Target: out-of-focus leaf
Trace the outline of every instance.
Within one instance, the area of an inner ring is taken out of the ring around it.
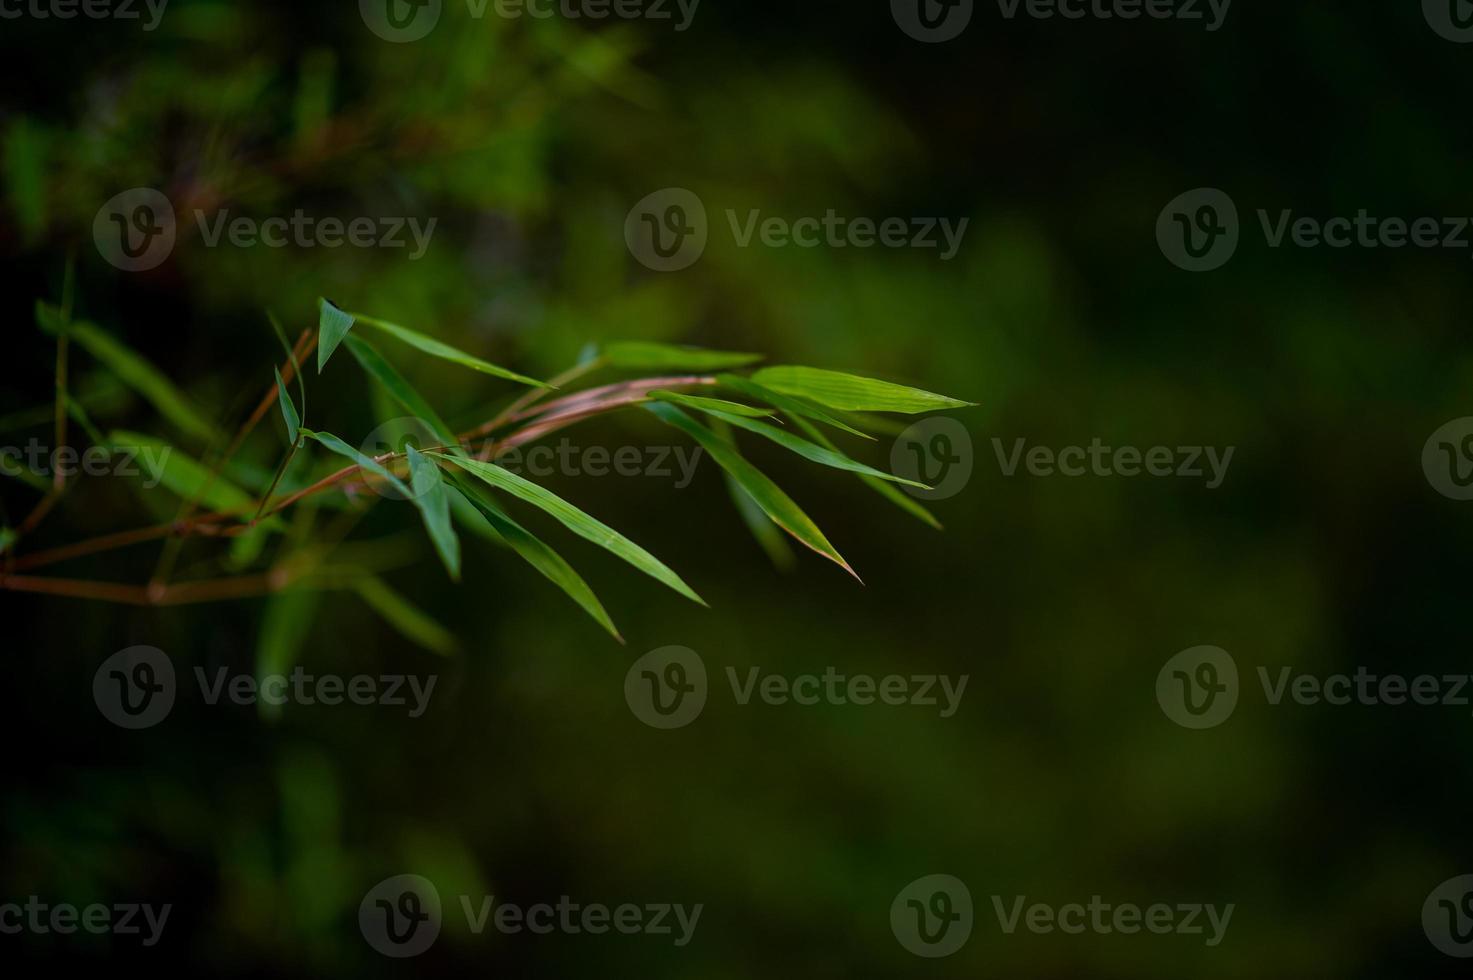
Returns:
[[[890,483],[860,474],[859,479],[867,486],[899,507],[935,529],[941,530],[942,526],[938,519],[925,507]],[[801,416],[790,416],[796,424],[801,428],[816,442],[834,451],[838,450],[827,436],[814,425]]]
[[[39,301],[36,305],[37,324],[47,333],[64,334],[85,349],[126,385],[144,397],[170,422],[185,433],[207,442],[220,438],[215,428],[181,391],[164,375],[148,361],[93,323],[78,320],[63,324],[59,308]]]
[[[277,384],[280,407],[286,426],[289,443],[295,445],[299,436],[300,418],[287,390],[279,369],[273,368]]]
[[[454,432],[415,388],[367,342],[356,336],[348,336],[345,341],[347,348],[365,371],[387,391],[396,402],[412,415],[426,423],[447,446],[455,445],[457,441]]]
[[[868,476],[876,479],[908,485],[927,490],[932,489],[921,483],[893,475],[853,460],[841,452],[821,446],[758,420],[696,405],[692,406],[733,425],[759,435],[815,463]]]
[[[718,411],[750,418],[772,418],[774,413],[770,410],[751,406],[727,400],[696,396],[671,391],[658,390],[650,392],[650,397],[655,400],[666,401],[703,411]]]
[[[555,551],[518,524],[487,496],[465,482],[456,479],[453,485],[447,485],[447,491],[478,513],[501,542],[508,545],[551,582],[559,587],[620,643],[625,642],[599,600],[579,574]]]
[[[269,675],[286,674],[298,663],[300,653],[313,620],[319,594],[312,589],[299,588],[276,593],[267,599],[258,636],[256,652],[256,674],[258,682]],[[258,699],[258,711],[264,717],[278,717],[282,706],[268,703],[265,699]]]
[[[361,315],[353,315],[357,322],[379,329],[429,355],[487,374],[535,387],[551,388],[549,384],[516,373],[463,352],[423,334],[393,323]]]
[[[720,351],[652,342],[628,341],[607,344],[603,348],[604,359],[611,367],[633,370],[668,370],[701,371],[722,370],[745,366],[762,360],[762,355],[746,353]]]
[[[847,411],[871,411],[913,414],[943,409],[969,407],[976,404],[905,386],[831,370],[794,366],[776,366],[757,370],[752,376],[753,381],[778,392],[807,398],[831,408]]]
[[[18,116],[12,122],[5,134],[3,158],[4,177],[8,199],[18,227],[28,244],[35,241],[44,229],[46,221],[46,133],[28,117]]]
[[[214,511],[227,511],[247,516],[256,502],[251,496],[221,475],[213,474],[210,469],[176,447],[153,437],[125,430],[115,430],[109,435],[107,447],[114,455],[114,463],[120,462],[118,454],[129,453],[133,469],[137,469],[146,489],[161,485],[178,496]]]
[[[426,529],[452,579],[459,581],[461,556],[459,540],[450,519],[450,506],[439,467],[411,446],[406,448],[415,503],[421,513]]]
[[[857,579],[857,575],[849,564],[828,541],[813,521],[772,481],[716,435],[673,405],[657,403],[643,406],[662,420],[691,436],[731,475],[773,521],[806,546],[835,562]]]
[[[0,554],[4,554],[17,540],[17,535],[13,528],[7,527],[0,527]]]
[[[777,392],[742,377],[726,374],[718,375],[718,382],[723,386],[769,404],[791,416],[811,418],[864,439],[873,441],[874,437],[825,412],[815,405]]]
[[[324,298],[319,298],[319,332],[317,350],[317,366],[320,374],[333,353],[355,324],[355,318]]]
[[[681,578],[644,549],[549,491],[496,465],[475,460],[432,453],[436,457],[452,463],[495,488],[511,494],[543,510],[558,520],[576,534],[604,548],[645,573],[701,605],[707,605]]]
[[[431,651],[443,655],[449,655],[458,651],[459,645],[454,635],[375,576],[365,575],[354,579],[354,588],[358,595],[387,622],[406,638]]]

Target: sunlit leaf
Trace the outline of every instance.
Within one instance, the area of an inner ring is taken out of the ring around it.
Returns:
[[[603,348],[604,359],[610,366],[621,369],[663,371],[669,370],[696,371],[724,370],[751,364],[763,359],[761,354],[730,352],[652,342],[626,341],[607,344]]]
[[[731,475],[773,521],[806,546],[830,559],[858,578],[851,566],[828,541],[813,521],[772,481],[716,435],[673,405],[657,403],[643,406],[661,419],[691,436]]]
[[[518,524],[487,496],[464,482],[455,479],[454,485],[447,484],[447,492],[478,513],[501,542],[509,546],[550,581],[559,587],[620,643],[624,641],[600,601],[579,574],[555,551]]]
[[[511,494],[545,511],[578,535],[604,548],[653,578],[698,603],[706,604],[681,578],[644,549],[549,491],[494,464],[432,453],[432,455],[452,463],[495,488]]]
[[[704,411],[719,411],[732,415],[737,415],[750,418],[772,418],[774,413],[770,410],[726,400],[692,395],[669,391],[657,390],[650,392],[650,397],[655,400],[666,401]]]
[[[718,381],[722,386],[767,403],[791,416],[811,418],[861,438],[873,440],[872,436],[827,413],[817,406],[799,399],[782,394],[739,376],[724,374],[718,376]]]
[[[757,434],[815,463],[868,476],[877,479],[908,485],[927,490],[932,489],[925,484],[893,475],[856,461],[836,450],[824,447],[758,420],[699,405],[692,406],[735,426]]]
[[[798,366],[776,366],[757,370],[752,376],[753,381],[781,393],[804,397],[831,408],[848,411],[870,411],[912,414],[943,409],[969,407],[975,404],[922,390],[836,371]]]

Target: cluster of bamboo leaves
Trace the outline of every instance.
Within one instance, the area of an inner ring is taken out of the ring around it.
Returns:
[[[522,401],[529,405],[550,394],[554,386],[498,366],[401,325],[343,310],[328,300],[318,300],[317,373],[343,348],[395,404],[433,431],[438,446],[402,445],[398,451],[372,458],[338,435],[306,427],[307,381],[278,323],[271,322],[295,370],[296,395],[276,370],[276,391],[289,448],[258,507],[253,496],[198,460],[172,450],[161,483],[192,505],[223,512],[256,511],[251,530],[235,541],[236,563],[252,561],[266,535],[284,530],[280,518],[267,506],[297,454],[311,443],[348,461],[361,478],[374,477],[413,505],[449,578],[459,580],[462,560],[460,531],[511,549],[565,593],[612,636],[620,638],[612,619],[585,580],[560,554],[517,521],[504,505],[510,499],[543,511],[572,532],[609,552],[690,600],[706,604],[679,575],[637,543],[547,489],[471,451],[375,344],[379,340],[528,388]],[[939,528],[933,515],[895,485],[925,486],[854,460],[824,430],[873,441],[867,430],[894,431],[877,413],[916,414],[971,405],[953,398],[888,382],[812,367],[768,366],[737,374],[762,360],[759,355],[646,342],[622,342],[588,350],[564,379],[582,379],[598,371],[655,379],[673,372],[700,377],[700,388],[726,398],[653,388],[611,408],[645,411],[694,441],[721,467],[738,510],[765,550],[780,566],[792,563],[782,532],[854,574],[853,569],[813,521],[781,488],[742,454],[736,435],[740,431],[774,443],[812,462],[853,473],[869,487],[919,519]],[[38,302],[37,320],[42,329],[80,345],[185,434],[215,443],[220,435],[162,372],[93,323],[71,319],[66,300],[60,308]],[[406,636],[441,652],[453,647],[453,638],[372,575],[356,576],[351,587]],[[99,446],[164,448],[167,443],[129,430],[101,434],[79,402],[69,398],[66,410]],[[306,612],[299,599],[283,594],[267,618],[265,632],[288,631],[285,622]]]

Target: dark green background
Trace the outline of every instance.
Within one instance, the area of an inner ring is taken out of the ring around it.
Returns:
[[[392,47],[367,32],[353,4],[172,2],[157,33],[111,22],[0,21],[8,204],[0,221],[8,347],[0,415],[48,403],[55,344],[32,326],[32,303],[57,298],[67,254],[77,255],[79,311],[142,350],[219,417],[260,392],[280,354],[261,313],[269,307],[297,334],[322,294],[544,377],[592,341],[634,338],[695,342],[889,378],[968,399],[977,471],[964,494],[935,506],[946,532],[928,530],[847,478],[753,446],[752,455],[815,517],[867,585],[805,553],[791,576],[774,571],[743,528],[709,462],[685,491],[659,480],[554,479],[554,489],[652,549],[712,602],[705,612],[539,522],[600,594],[629,641],[620,648],[514,557],[468,544],[464,583],[450,586],[427,544],[387,580],[459,634],[466,650],[447,663],[402,641],[351,595],[323,595],[301,657],[314,672],[439,672],[434,706],[422,720],[369,709],[290,709],[276,722],[187,700],[157,729],[120,733],[93,706],[90,681],[101,660],[133,643],[162,647],[179,664],[253,669],[262,601],[151,611],[5,593],[0,900],[173,902],[162,944],[0,936],[0,961],[120,960],[202,975],[445,975],[1181,977],[1454,976],[1419,924],[1427,892],[1468,867],[1468,708],[1268,707],[1250,679],[1256,666],[1414,673],[1467,671],[1468,506],[1439,497],[1421,474],[1421,446],[1437,426],[1470,412],[1469,251],[1268,249],[1255,213],[1468,215],[1470,50],[1438,38],[1413,2],[1369,8],[1237,2],[1216,34],[1186,22],[1005,21],[985,2],[959,40],[923,46],[898,31],[886,3],[702,3],[692,27],[468,21],[455,1],[429,40]],[[100,260],[89,229],[100,204],[133,185],[250,214],[436,215],[440,226],[423,261],[394,252],[204,249],[191,237],[154,273],[121,274]],[[444,895],[492,893],[505,901],[704,902],[695,942],[681,950],[655,937],[446,935],[411,965],[380,959],[358,936],[356,908],[367,887],[402,871],[429,875]],[[692,188],[712,210],[970,217],[962,252],[734,249],[723,231],[693,269],[657,276],[631,260],[621,230],[633,202],[671,184]],[[646,729],[623,703],[623,675],[634,657],[668,643],[697,649],[712,669],[970,674],[961,712],[947,720],[921,708],[736,706],[719,682],[701,719],[677,733]],[[992,894],[1069,901],[1237,903],[1226,943],[1212,950],[1193,937],[1001,935],[990,912]],[[1003,477],[990,440],[1084,445],[1097,436],[1112,444],[1237,446],[1227,481]],[[1249,683],[1235,717],[1211,732],[1178,729],[1155,704],[1155,674],[1172,654],[1203,643],[1230,650]],[[1191,276],[1164,261],[1153,230],[1165,202],[1199,185],[1226,189],[1244,215],[1244,244],[1225,269]],[[970,884],[979,924],[964,950],[942,962],[914,959],[890,935],[889,902],[911,880],[941,871]],[[74,492],[27,548],[149,523],[159,507],[117,480]],[[484,419],[512,387],[415,356],[397,360],[454,424]],[[342,356],[310,389],[309,422],[351,438],[374,425],[367,384]],[[155,544],[50,570],[68,576],[144,582],[158,557]],[[669,441],[651,420],[615,417],[571,431],[589,445]],[[108,424],[169,435],[142,402],[122,400]],[[411,515],[385,504],[359,529],[366,537],[415,530]],[[246,452],[269,468],[282,448],[274,417]],[[10,480],[0,490],[12,522],[37,496]],[[208,570],[216,550],[192,543],[183,562]]]

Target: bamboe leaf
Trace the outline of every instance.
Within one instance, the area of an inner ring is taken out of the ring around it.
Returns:
[[[783,572],[791,571],[796,565],[796,558],[783,531],[770,519],[751,496],[735,479],[730,472],[723,470],[722,475],[730,496],[739,515],[776,568]],[[714,419],[712,426],[713,432],[739,452],[729,426],[719,419]]]
[[[215,441],[220,437],[215,428],[192,402],[161,372],[143,357],[93,323],[77,320],[64,323],[57,307],[38,302],[36,306],[37,323],[44,331],[55,334],[63,333],[85,349],[128,387],[142,395],[169,421],[183,432],[205,442]]]
[[[692,405],[696,408],[735,426],[757,434],[815,463],[868,476],[875,479],[904,484],[926,490],[933,489],[924,484],[896,476],[858,462],[838,451],[821,446],[758,420],[699,405]]]
[[[942,525],[931,511],[890,483],[860,474],[859,479],[867,486],[899,507],[935,529],[942,530]],[[808,434],[815,442],[837,452],[837,447],[814,425],[800,416],[792,416],[794,422]]]
[[[305,588],[296,588],[274,594],[267,599],[257,642],[256,657],[256,673],[258,682],[268,675],[286,674],[298,662],[301,649],[314,618],[319,592]],[[257,711],[264,717],[280,716],[281,706],[260,698]]]
[[[625,642],[599,600],[584,580],[559,554],[512,519],[485,494],[461,480],[453,478],[447,489],[453,502],[457,499],[480,517],[499,540],[513,549],[547,579],[560,588],[621,644]]]
[[[410,445],[406,450],[410,471],[415,504],[419,508],[427,531],[452,579],[458,581],[460,576],[460,543],[451,523],[449,502],[439,467]]]
[[[132,465],[146,482],[154,481],[183,499],[196,502],[214,511],[228,511],[246,515],[255,502],[251,496],[223,476],[212,473],[210,469],[176,447],[156,438],[124,430],[115,430],[109,435],[107,446],[112,453],[129,455]]]
[[[650,397],[655,400],[666,401],[704,411],[718,411],[750,418],[774,418],[771,410],[751,406],[727,400],[689,395],[671,391],[657,390],[650,392]]]
[[[697,441],[721,467],[731,474],[772,520],[806,546],[832,560],[858,579],[857,575],[848,563],[828,541],[813,521],[769,478],[746,460],[727,443],[673,405],[657,403],[643,406],[662,420],[685,432]]]
[[[317,366],[320,374],[333,353],[355,324],[354,316],[342,310],[324,298],[319,298],[319,330],[317,350]]]
[[[873,441],[874,437],[853,427],[810,403],[772,390],[740,376],[720,374],[717,381],[723,386],[769,404],[791,416],[811,418],[864,439]]]
[[[551,388],[548,384],[508,370],[461,351],[431,337],[396,324],[363,315],[353,315],[356,322],[378,329],[427,354],[484,373],[536,387]]]
[[[776,366],[758,370],[751,376],[754,382],[782,393],[805,397],[831,408],[847,411],[873,411],[912,414],[942,409],[968,407],[976,404],[922,390],[836,371],[798,366]]]
[[[279,370],[273,367],[277,384],[280,407],[286,426],[289,444],[295,445],[299,437],[300,419]]]
[[[606,549],[641,571],[701,605],[707,605],[681,578],[644,549],[549,491],[494,464],[436,453],[431,455],[452,463],[495,488],[511,494],[543,510],[558,520],[576,534]]]
[[[425,422],[447,446],[457,443],[454,433],[433,408],[408,381],[367,342],[356,336],[350,336],[345,339],[346,347],[367,373],[384,388],[395,401],[413,416]]]
[[[752,364],[764,358],[759,354],[720,351],[693,347],[641,341],[624,341],[607,344],[603,349],[603,356],[610,366],[621,369],[662,371],[667,370],[704,371],[728,369]]]
[[[430,651],[443,655],[450,655],[458,651],[458,642],[453,633],[447,630],[430,616],[415,606],[376,576],[365,574],[354,579],[353,586],[358,595],[377,613],[403,636]]]
[[[300,429],[302,434],[318,442],[331,451],[351,460],[361,468],[384,479],[405,498],[412,499],[414,494],[401,480],[376,460],[364,454],[330,433],[316,432],[304,427]]]

